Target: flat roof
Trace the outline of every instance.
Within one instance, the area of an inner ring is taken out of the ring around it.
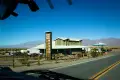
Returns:
[[[55,41],[52,41],[52,49],[68,49],[81,48],[88,48],[90,46],[80,46],[76,45],[64,46],[62,45],[58,46],[60,45],[55,45]],[[40,49],[45,49],[45,44],[40,44],[42,45],[39,45],[33,48]]]
[[[59,37],[55,39],[60,39],[64,40],[69,39],[71,41],[81,41],[81,39],[71,38],[69,38]]]

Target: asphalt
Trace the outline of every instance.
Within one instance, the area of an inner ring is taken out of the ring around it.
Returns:
[[[99,80],[120,80],[120,64],[114,68],[108,72],[108,73],[101,77],[100,78]]]
[[[115,56],[113,56],[105,58],[98,60],[85,63],[76,65],[63,68],[58,69],[60,68],[53,70],[55,69],[51,70],[59,73],[61,73],[66,74],[71,76],[74,77],[79,78],[88,79],[97,73],[111,65],[117,61],[120,60],[120,53],[119,55],[120,52],[117,52],[116,54],[115,52]],[[120,78],[120,63],[119,65],[115,67],[104,75],[99,78],[99,80],[119,80]]]

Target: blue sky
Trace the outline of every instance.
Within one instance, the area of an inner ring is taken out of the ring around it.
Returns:
[[[35,0],[39,6],[40,8],[40,10],[34,13],[35,12],[31,12],[27,5],[19,4],[15,12],[19,13],[19,16],[17,17],[10,16],[9,18],[3,21],[0,21],[0,45],[12,45],[27,42],[29,41],[44,40],[45,36],[45,31],[52,31],[53,33],[53,39],[55,39],[57,37],[67,37],[78,38],[82,39],[85,38],[92,39],[107,38],[112,37],[116,38],[120,38],[119,31],[120,33],[120,1],[118,0],[73,0],[73,5],[71,6],[69,6],[65,0],[52,0],[52,1],[54,5],[55,9],[51,10],[45,0]]]

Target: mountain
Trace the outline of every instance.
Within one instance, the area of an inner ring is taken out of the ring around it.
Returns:
[[[103,39],[99,39],[93,40],[87,39],[83,39],[83,45],[86,46],[92,45],[100,42],[107,44],[109,46],[120,46],[120,39],[118,38],[107,38]],[[1,46],[0,47],[1,48],[29,48],[34,47],[43,43],[45,42],[43,41],[31,41],[29,42],[23,43],[15,45]]]
[[[94,40],[87,39],[83,39],[83,45],[88,46],[86,45],[91,45],[101,42],[107,44],[109,46],[120,46],[120,38],[106,38],[102,39],[98,39]]]
[[[30,48],[41,44],[45,42],[43,41],[32,41],[28,42],[15,45],[12,45],[0,46],[0,48]]]

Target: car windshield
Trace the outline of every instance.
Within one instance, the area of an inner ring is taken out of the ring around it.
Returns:
[[[120,17],[120,0],[0,0],[0,67],[7,67],[2,70],[0,68],[0,72],[4,71],[9,71],[9,70],[23,74],[24,71],[35,70],[44,70],[40,73],[36,73],[29,72],[24,75],[29,75],[36,76],[39,78],[45,76],[45,75],[53,77],[53,72],[58,75],[54,75],[54,79],[58,79],[59,75],[64,75],[61,77],[66,77],[65,75],[70,76],[75,78],[73,79],[81,79],[104,80],[119,80],[120,78],[119,73],[120,75]],[[51,71],[52,72],[41,73],[45,70]]]

